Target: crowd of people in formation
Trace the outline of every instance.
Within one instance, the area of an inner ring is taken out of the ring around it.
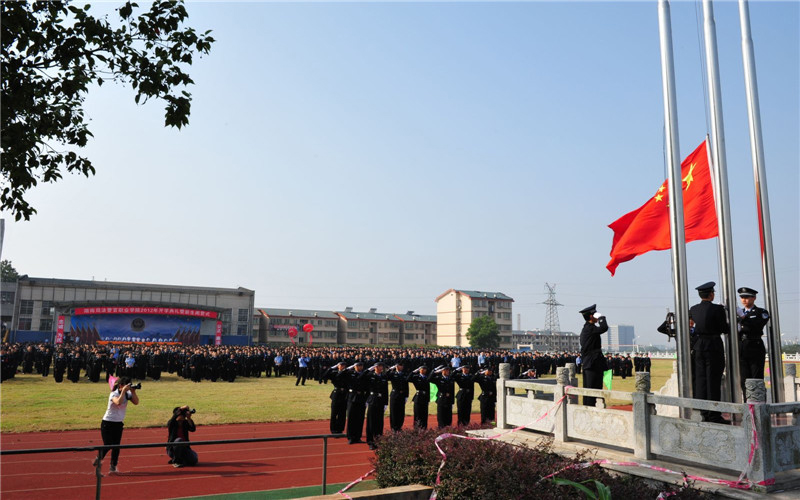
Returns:
[[[612,370],[613,376],[618,376],[624,379],[628,377],[632,377],[634,372],[650,372],[651,366],[651,361],[649,356],[636,354],[632,357],[628,354],[624,356],[620,354],[612,355],[607,353],[606,358],[608,369]]]
[[[134,380],[159,380],[163,372],[174,373],[192,382],[219,381],[234,382],[237,377],[294,377],[297,385],[304,385],[309,380],[322,383],[327,370],[341,361],[349,366],[361,360],[368,368],[381,361],[391,366],[399,359],[405,360],[408,369],[413,371],[424,365],[431,371],[438,366],[450,363],[452,370],[467,364],[473,371],[490,365],[496,375],[499,363],[511,363],[512,378],[526,377],[533,378],[556,373],[556,368],[575,362],[580,370],[580,355],[573,352],[513,352],[506,350],[488,350],[484,351],[442,348],[384,348],[341,346],[211,346],[140,344],[106,345],[31,343],[5,343],[0,348],[3,381],[14,377],[15,373],[38,374],[48,378],[51,374],[57,383],[68,381],[76,383],[84,379],[92,382],[107,381],[109,376],[127,376]],[[621,376],[626,358],[612,357],[610,367],[619,358]],[[639,359],[643,366],[649,366],[649,358],[644,357]]]

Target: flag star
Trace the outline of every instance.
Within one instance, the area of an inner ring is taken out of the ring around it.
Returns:
[[[659,187],[658,191],[659,193],[663,192],[666,188],[666,187],[667,186],[663,185]]]
[[[688,190],[690,186],[694,179],[693,178],[693,171],[696,165],[695,163],[691,163],[690,170],[686,177],[684,177],[681,181],[685,183],[685,187],[684,190]]]
[[[662,201],[663,199],[663,195],[659,194],[658,194],[655,196],[655,200],[658,202]]]

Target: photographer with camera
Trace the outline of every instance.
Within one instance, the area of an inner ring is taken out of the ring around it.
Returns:
[[[167,422],[168,432],[168,442],[189,442],[189,432],[193,432],[197,429],[192,419],[195,409],[190,409],[188,405],[174,408],[172,418]],[[198,462],[198,456],[196,452],[191,449],[189,445],[183,445],[181,446],[169,446],[166,448],[167,454],[170,458],[169,462],[173,467],[178,468],[185,466],[195,466]]]
[[[141,388],[141,384],[132,385],[130,377],[122,377],[114,382],[113,389],[108,399],[108,406],[101,423],[101,434],[104,445],[120,445],[128,401],[138,406],[139,398],[135,391]],[[110,473],[118,473],[118,460],[121,449],[117,448],[111,451]],[[98,467],[109,450],[105,449],[93,462],[93,466]]]

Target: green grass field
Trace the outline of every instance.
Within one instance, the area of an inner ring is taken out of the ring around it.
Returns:
[[[126,428],[149,427],[163,427],[171,415],[173,407],[185,404],[197,409],[195,420],[199,425],[316,420],[329,419],[331,386],[308,381],[305,386],[296,387],[294,377],[268,378],[237,378],[235,382],[195,383],[181,379],[174,375],[165,374],[159,382],[148,380],[143,382],[138,406],[129,405],[125,421]],[[96,429],[106,409],[110,389],[107,383],[89,383],[84,377],[77,385],[68,381],[56,385],[52,377],[17,374],[15,378],[0,384],[0,433]],[[672,370],[672,360],[653,360],[651,383],[654,391],[664,385]],[[630,391],[634,390],[634,379],[614,378],[613,390]],[[405,410],[410,416],[413,411],[410,398]],[[479,412],[479,403],[476,398],[473,404],[473,412]],[[431,404],[430,413],[435,414],[435,404]]]

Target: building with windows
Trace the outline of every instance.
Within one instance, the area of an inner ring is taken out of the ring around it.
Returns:
[[[12,328],[16,341],[55,341],[59,334],[65,338],[89,343],[101,340],[179,341],[187,344],[213,343],[219,330],[226,344],[247,344],[252,330],[254,291],[239,287],[234,289],[43,278],[22,276],[18,279],[14,302]]]
[[[534,351],[551,352],[580,352],[580,336],[572,332],[553,332],[538,330],[529,330],[527,331],[513,331],[512,337],[514,345],[518,348],[529,348]]]
[[[609,325],[609,329],[607,335],[607,350],[613,352],[617,352],[634,351],[634,340],[635,336],[634,331],[634,326],[630,325]]]
[[[306,344],[340,344],[338,329],[339,323],[339,316],[331,311],[315,310],[264,308],[257,308],[258,332],[253,338],[253,342],[260,343],[296,342]],[[303,327],[309,323],[314,329],[309,333],[305,331]],[[290,335],[290,328],[296,328],[296,335]]]
[[[401,332],[402,330],[401,343],[404,345],[437,345],[437,316],[433,315],[424,315],[414,314],[414,311],[409,311],[405,314],[396,314],[395,317],[401,321]]]
[[[438,296],[435,300],[437,304],[437,345],[444,346],[469,347],[469,342],[466,335],[473,319],[483,316],[491,316],[499,326],[500,334],[500,348],[512,348],[512,305],[514,300],[501,292],[488,292],[450,289]]]

